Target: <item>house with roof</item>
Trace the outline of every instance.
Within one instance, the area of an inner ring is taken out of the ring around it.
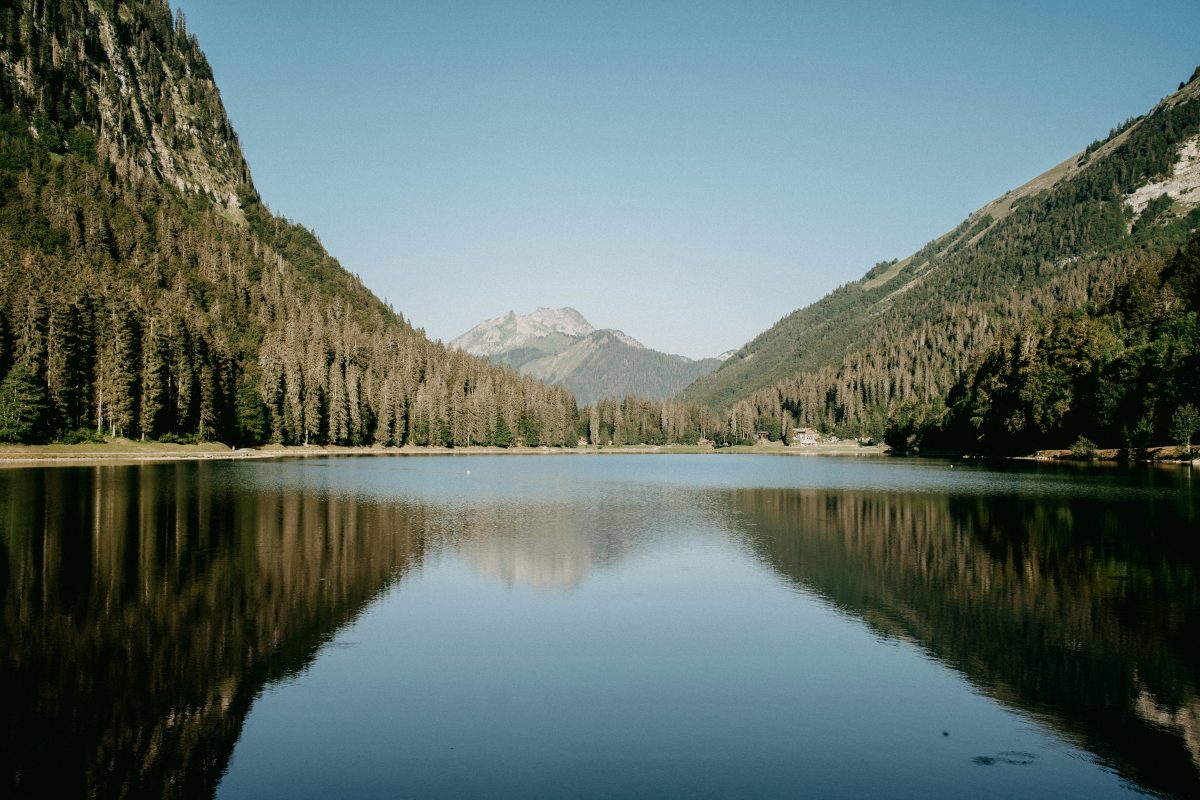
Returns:
[[[793,433],[792,442],[804,446],[816,446],[818,433],[815,429],[809,428],[796,428]]]

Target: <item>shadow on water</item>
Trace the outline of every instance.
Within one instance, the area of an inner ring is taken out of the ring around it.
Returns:
[[[8,796],[71,797],[187,797],[211,795],[226,766],[249,707],[264,685],[304,669],[322,643],[353,618],[396,576],[420,561],[424,525],[420,508],[314,494],[250,491],[216,478],[210,464],[179,464],[158,466],[33,469],[0,473],[0,593],[3,599],[0,659],[0,704],[5,709],[0,764]]]
[[[847,613],[864,620],[881,635],[913,641],[1003,703],[1050,724],[1145,789],[1182,797],[1200,796],[1200,523],[1195,496],[1187,493],[1148,503],[1144,499],[995,496],[805,490],[747,489],[731,491],[730,502],[751,524],[744,527],[746,539],[764,561],[797,585],[821,595]],[[979,755],[979,765],[1029,763],[1024,753]]]

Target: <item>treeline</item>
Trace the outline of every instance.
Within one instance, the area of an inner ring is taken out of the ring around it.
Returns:
[[[272,215],[255,193],[202,54],[165,2],[15,4],[0,11],[5,60],[0,68],[0,441],[76,441],[101,435],[174,441],[368,445],[575,444],[577,412],[573,396],[430,341],[380,301],[328,255],[312,232]],[[119,47],[130,92],[122,92],[107,47]],[[197,141],[205,146],[174,150],[163,143]],[[224,187],[237,184],[238,198],[224,198]]]
[[[623,400],[606,398],[580,409],[577,425],[579,439],[594,445],[655,445],[676,444],[693,445],[703,442],[719,445],[752,444],[764,433],[770,441],[790,441],[795,421],[788,412],[778,407],[761,413],[749,404],[743,403],[719,412],[702,405],[674,400],[659,401],[627,395]]]
[[[1134,458],[1152,445],[1173,442],[1189,450],[1200,423],[1200,234],[1199,230],[1168,260],[1148,258],[1130,267],[1105,303],[1059,311],[1042,321],[1030,321],[998,339],[979,365],[955,385],[943,402],[905,404],[894,411],[887,432],[888,442],[898,449],[948,449],[996,455],[1026,453],[1045,448],[1071,448],[1080,458],[1092,455],[1097,447],[1121,449]]]

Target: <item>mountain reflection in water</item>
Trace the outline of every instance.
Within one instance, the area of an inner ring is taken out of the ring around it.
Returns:
[[[1063,499],[750,489],[731,492],[732,505],[756,523],[746,533],[764,560],[795,583],[817,592],[883,634],[915,641],[1006,705],[1034,713],[1110,763],[1126,777],[1151,790],[1190,797],[1200,793],[1200,580],[1195,497],[1162,503]]]
[[[318,479],[280,464],[200,463],[0,470],[1,700],[6,711],[0,762],[6,794],[17,796],[191,796],[212,794],[223,775],[252,704],[264,687],[305,670],[323,645],[385,590],[433,558],[456,558],[501,584],[571,592],[595,570],[615,570],[661,544],[658,515],[706,521],[789,582],[817,595],[884,636],[913,642],[1007,706],[1034,716],[1145,789],[1180,796],[1200,795],[1200,545],[1195,492],[1113,496],[745,487],[663,482],[623,482],[560,497],[547,489],[522,501],[507,488],[479,494],[342,485],[345,472]],[[982,753],[978,765],[1028,763],[1029,754]]]

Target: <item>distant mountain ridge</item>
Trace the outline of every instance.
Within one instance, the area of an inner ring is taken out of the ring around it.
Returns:
[[[629,395],[661,400],[675,394],[697,378],[714,370],[722,363],[719,358],[695,360],[646,348],[640,341],[617,329],[595,329],[577,310],[569,307],[554,309],[540,307],[528,314],[519,315],[514,312],[482,322],[449,343],[450,348],[489,358],[493,363],[511,367],[539,380],[564,386],[572,391],[581,404],[592,403],[605,397],[622,397]]]

